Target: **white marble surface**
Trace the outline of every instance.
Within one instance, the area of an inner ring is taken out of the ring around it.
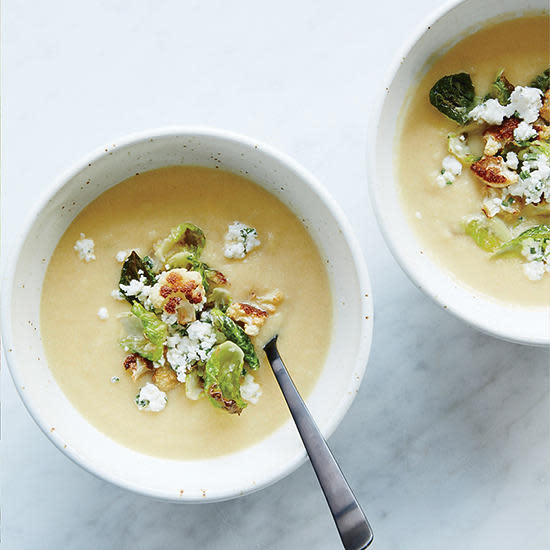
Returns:
[[[478,333],[436,306],[410,283],[388,253],[373,218],[366,187],[365,136],[373,89],[403,37],[440,3],[436,0],[409,2],[246,1],[108,0],[24,2],[6,0],[2,6],[2,238],[4,254],[28,206],[61,170],[94,147],[130,131],[170,124],[195,123],[219,126],[254,136],[283,149],[314,172],[334,193],[356,229],[368,259],[375,299],[376,317],[373,349],[362,390],[330,443],[374,526],[377,550],[550,549],[550,411],[548,351],[511,345]],[[2,374],[2,546],[11,549],[108,549],[205,548],[286,550],[339,548],[338,538],[310,467],[306,465],[277,485],[234,502],[198,506],[166,504],[131,494],[100,481],[70,462],[42,436],[19,400],[5,368]]]

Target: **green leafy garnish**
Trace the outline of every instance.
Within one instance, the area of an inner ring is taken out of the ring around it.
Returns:
[[[151,285],[155,283],[155,275],[153,271],[150,258],[146,256],[143,260],[140,257],[135,251],[133,251],[124,262],[121,271],[119,285],[129,285],[132,280],[139,280],[143,275],[146,279],[148,284]],[[119,290],[128,302],[132,303],[136,300],[136,296],[128,296],[123,289]]]
[[[497,99],[501,105],[507,105],[509,101],[510,96],[514,89],[514,87],[507,79],[504,75],[502,69],[497,75],[489,93],[489,97]]]
[[[229,340],[215,347],[205,366],[205,374],[204,389],[210,400],[216,406],[225,409],[227,412],[232,413],[240,414],[246,406],[246,402],[243,399],[240,392],[240,379],[242,374],[244,357],[243,350],[237,345]]]
[[[172,266],[170,260],[173,256],[182,252],[189,255],[199,258],[203,250],[206,243],[206,239],[202,229],[191,223],[183,223],[173,228],[172,228],[168,237],[157,243],[154,247],[155,255],[162,264],[168,263]]]
[[[465,231],[466,235],[470,236],[479,247],[488,252],[492,252],[500,246],[502,242],[500,238],[490,229],[486,223],[478,219],[473,219],[465,224]]]
[[[152,361],[159,361],[163,355],[164,347],[168,332],[166,324],[162,321],[152,312],[146,310],[139,302],[135,301],[132,306],[131,313],[141,322],[141,333],[137,330],[120,340],[120,345],[141,356]]]
[[[220,310],[225,313],[232,301],[229,291],[226,289],[217,287],[213,289],[210,295],[207,305],[212,304],[216,308]]]
[[[550,225],[543,224],[529,228],[516,237],[504,243],[495,250],[493,256],[494,257],[509,253],[515,253],[520,252],[525,240],[530,239],[539,242],[546,242],[550,241]]]
[[[540,140],[535,140],[535,141],[528,143],[527,146],[518,153],[518,157],[523,161],[532,161],[537,159],[541,155],[543,155],[550,159],[550,143]]]
[[[457,73],[459,74],[448,75],[443,77],[436,82],[429,92],[430,103],[447,117],[462,125],[466,124],[470,121],[469,113],[475,105],[475,90],[470,75],[466,73]]]
[[[539,88],[542,92],[546,92],[550,87],[550,66],[546,70],[533,79],[533,80],[529,86]]]
[[[229,317],[223,313],[220,309],[214,308],[211,312],[213,326],[218,330],[225,335],[226,338],[237,345],[243,351],[245,360],[249,367],[254,370],[259,368],[260,364],[252,343],[250,339],[243,329],[239,326]]]

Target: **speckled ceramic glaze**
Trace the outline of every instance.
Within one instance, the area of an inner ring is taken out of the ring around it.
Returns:
[[[102,192],[135,173],[169,165],[200,165],[220,168],[248,177],[278,197],[302,220],[317,244],[326,263],[333,292],[334,324],[332,340],[325,366],[307,403],[325,436],[329,436],[342,419],[357,392],[369,355],[372,327],[372,305],[369,279],[361,252],[346,220],[337,205],[315,178],[289,158],[256,141],[223,131],[200,128],[168,128],[128,136],[96,151],[64,174],[31,214],[26,230],[16,245],[4,275],[2,286],[2,320],[3,340],[9,367],[18,390],[31,415],[52,441],[73,460],[93,473],[111,482],[143,494],[176,501],[198,501],[229,499],[256,490],[292,472],[306,456],[294,426],[288,422],[262,442],[236,453],[208,460],[180,461],[163,459],[141,454],[120,445],[95,429],[78,413],[59,388],[48,367],[41,340],[39,321],[40,294],[48,261],[60,237],[77,214]]]
[[[415,284],[446,309],[483,331],[504,339],[532,345],[550,345],[550,309],[548,297],[541,296],[541,307],[525,307],[499,302],[464,285],[422,251],[423,247],[409,224],[401,203],[394,160],[399,115],[409,90],[427,70],[431,59],[442,54],[466,35],[479,29],[489,21],[517,17],[525,13],[548,12],[548,0],[527,0],[521,3],[520,10],[515,0],[466,0],[462,2],[452,1],[433,14],[411,38],[396,58],[383,85],[378,104],[374,110],[369,132],[368,164],[370,189],[374,207],[383,235],[396,259]]]

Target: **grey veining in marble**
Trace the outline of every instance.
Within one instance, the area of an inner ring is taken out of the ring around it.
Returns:
[[[372,84],[380,79],[402,38],[440,3],[435,0],[412,2],[258,2],[113,0],[78,2],[62,1],[2,3],[2,253],[6,251],[29,201],[64,168],[97,145],[130,131],[169,124],[196,123],[223,127],[254,136],[283,149],[314,172],[337,198],[351,220],[367,256],[375,301],[374,343],[365,381],[350,411],[329,442],[374,527],[377,550],[512,550],[544,550],[550,548],[550,438],[549,351],[499,341],[475,331],[436,306],[410,283],[388,253],[374,221],[366,189],[365,134],[373,96]],[[47,441],[25,411],[4,368],[2,376],[2,546],[11,550],[42,549],[109,549],[204,548],[286,550],[339,548],[339,539],[310,466],[306,464],[282,482],[238,501],[198,506],[167,504],[131,494],[98,480],[69,461]]]

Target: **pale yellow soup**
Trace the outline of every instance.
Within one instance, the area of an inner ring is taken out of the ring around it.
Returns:
[[[310,393],[322,369],[330,342],[332,325],[332,299],[324,261],[306,228],[281,201],[251,181],[228,172],[200,167],[173,167],[151,171],[129,178],[101,195],[82,211],[63,235],[50,261],[43,286],[41,308],[41,332],[49,366],[61,388],[72,403],[96,428],[121,444],[147,454],[176,459],[211,457],[233,452],[260,441],[284,423],[290,416],[261,347],[275,332],[279,332],[279,348],[296,385],[305,397]],[[279,288],[286,299],[270,319],[254,342],[262,366],[254,375],[263,392],[257,405],[250,404],[239,417],[217,409],[205,397],[196,402],[186,398],[183,384],[169,392],[167,407],[160,413],[139,411],[133,399],[148,379],[143,377],[134,383],[122,367],[125,354],[118,344],[122,329],[117,315],[129,310],[129,304],[111,298],[111,291],[117,288],[121,265],[115,258],[119,250],[136,249],[144,255],[154,242],[166,235],[173,226],[190,220],[203,229],[208,240],[202,258],[229,278],[231,295],[237,300],[247,300],[252,290],[259,294]],[[242,260],[228,260],[223,256],[224,238],[228,225],[237,219],[257,229],[261,244]],[[73,247],[81,233],[94,240],[96,260],[87,263],[79,258]],[[110,315],[107,321],[98,319],[97,311],[106,306]],[[119,376],[120,382],[111,383],[112,376]]]
[[[493,260],[488,253],[477,247],[472,239],[463,233],[462,217],[480,213],[483,186],[466,167],[454,184],[441,189],[434,183],[443,159],[447,154],[447,135],[460,131],[460,126],[447,118],[429,103],[429,90],[441,76],[465,71],[470,74],[478,94],[485,95],[499,70],[504,69],[507,77],[514,85],[526,85],[550,64],[550,28],[548,15],[527,17],[493,24],[465,38],[436,60],[415,89],[411,91],[401,115],[402,123],[396,149],[396,161],[401,197],[409,222],[418,235],[425,253],[438,262],[459,280],[477,291],[501,301],[531,306],[547,306],[550,302],[550,276],[546,275],[539,281],[530,281],[521,269],[522,258],[509,257]]]

